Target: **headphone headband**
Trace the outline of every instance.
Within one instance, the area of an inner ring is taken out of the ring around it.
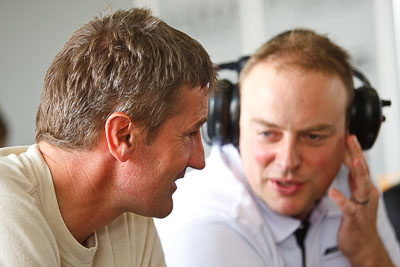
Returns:
[[[209,110],[207,124],[207,132],[205,140],[209,144],[216,144],[221,146],[230,143],[238,147],[239,137],[239,128],[240,106],[238,85],[224,79],[219,82],[219,90],[210,96],[209,101]],[[379,132],[381,124],[385,119],[382,113],[382,108],[391,105],[391,100],[381,100],[377,92],[371,85],[367,78],[359,71],[353,68],[353,76],[357,78],[362,82],[362,86],[354,90],[354,96],[350,114],[350,124],[349,129],[351,134],[355,134],[363,150],[370,149],[373,145]],[[218,65],[220,70],[224,69],[233,70],[239,73],[249,56],[245,56],[234,62],[225,63]]]

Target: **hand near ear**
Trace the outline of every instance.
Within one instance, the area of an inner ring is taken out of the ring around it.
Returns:
[[[117,112],[110,115],[107,120],[105,124],[105,134],[109,150],[112,155],[119,161],[124,162],[128,160],[130,154],[134,148],[133,122],[127,114],[121,112]]]
[[[330,198],[336,203],[343,213],[337,237],[339,250],[348,258],[352,266],[393,266],[378,233],[376,222],[379,197],[379,192],[372,182],[370,176],[368,167],[360,146],[355,136],[350,134],[347,139],[347,151],[345,157],[345,163],[349,170],[349,183],[352,196],[348,199],[340,192],[336,188],[329,191]]]

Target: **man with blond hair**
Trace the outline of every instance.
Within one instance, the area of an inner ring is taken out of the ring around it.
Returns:
[[[189,174],[193,179],[187,178],[178,185],[181,189],[174,197],[175,209],[166,221],[160,222],[160,234],[165,250],[168,267],[228,267],[251,266],[295,267],[400,266],[400,250],[387,217],[377,189],[371,180],[366,161],[356,137],[349,132],[350,112],[353,102],[353,71],[346,52],[326,37],[306,29],[296,29],[277,36],[260,47],[246,63],[240,73],[240,93],[239,146],[227,145],[213,147],[206,168]]]

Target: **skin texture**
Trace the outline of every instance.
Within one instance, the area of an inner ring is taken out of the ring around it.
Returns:
[[[201,141],[200,126],[206,121],[208,108],[207,104],[208,96],[202,91],[197,88],[192,89],[184,88],[182,92],[182,101],[178,104],[181,105],[179,114],[166,121],[161,128],[156,137],[149,146],[146,144],[145,135],[133,131],[132,136],[136,136],[137,140],[134,143],[134,148],[128,152],[128,158],[122,165],[122,172],[116,180],[116,188],[118,188],[118,195],[124,194],[120,202],[127,206],[126,209],[148,216],[163,217],[167,216],[172,210],[173,204],[172,195],[176,189],[175,181],[184,176],[187,167],[201,169],[205,166],[203,145]]]
[[[304,219],[314,205],[316,201],[324,195],[335,176],[343,161],[345,149],[345,101],[346,97],[345,90],[338,76],[303,70],[296,67],[281,67],[276,63],[262,63],[255,66],[244,81],[241,88],[240,148],[245,171],[250,185],[257,195],[273,210],[281,214]]]
[[[187,167],[201,169],[205,167],[203,146],[201,142],[200,127],[206,120],[208,95],[205,90],[201,90],[197,87],[191,89],[186,85],[182,85],[180,92],[178,107],[179,112],[163,123],[155,138],[150,144],[146,142],[145,130],[124,113],[114,113],[109,116],[104,126],[104,130],[98,143],[95,147],[89,150],[69,150],[61,149],[44,141],[39,143],[39,148],[50,169],[53,179],[57,198],[62,216],[68,228],[75,239],[82,243],[96,230],[110,223],[124,212],[133,212],[143,216],[164,217],[170,213],[173,206],[172,195],[176,188],[175,181],[184,176]]]

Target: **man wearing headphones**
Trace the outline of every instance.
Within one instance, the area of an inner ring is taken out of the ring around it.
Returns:
[[[232,145],[214,146],[204,171],[194,171],[188,175],[196,178],[183,181],[177,185],[183,189],[174,196],[174,212],[163,222],[159,222],[158,227],[165,249],[167,265],[171,267],[211,267],[262,266],[285,267],[389,266],[400,266],[400,249],[388,220],[378,191],[371,180],[367,164],[357,139],[349,130],[353,103],[353,72],[346,52],[327,38],[309,30],[297,29],[277,36],[265,44],[247,61],[240,74],[240,135],[238,148]]]

